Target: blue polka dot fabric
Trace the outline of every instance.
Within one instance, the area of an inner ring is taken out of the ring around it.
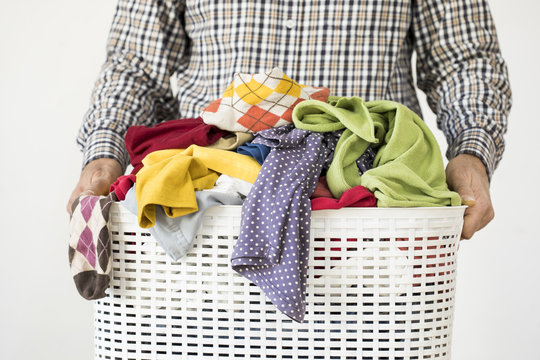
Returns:
[[[311,209],[309,199],[315,188],[324,165],[330,157],[331,151],[325,141],[325,134],[296,129],[291,125],[260,131],[252,142],[268,146],[272,149],[264,162],[253,188],[243,204],[241,231],[232,253],[231,260],[232,268],[258,286],[279,310],[297,322],[303,321],[305,313],[305,293],[307,276]]]

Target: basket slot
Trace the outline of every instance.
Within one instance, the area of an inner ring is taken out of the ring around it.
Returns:
[[[134,216],[115,204],[111,208],[111,232],[113,256],[113,275],[108,297],[95,302],[95,359],[339,359],[449,359],[455,296],[456,262],[463,209],[349,209],[313,211],[308,275],[306,316],[303,324],[296,323],[277,311],[258,288],[230,269],[229,258],[240,229],[240,207],[216,207],[209,210],[191,252],[177,262],[171,260],[148,233],[138,227]]]

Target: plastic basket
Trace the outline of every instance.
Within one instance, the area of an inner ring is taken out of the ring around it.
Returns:
[[[111,209],[111,230],[113,254],[113,276],[107,297],[95,302],[95,359],[450,359],[456,275],[456,258],[465,207],[397,209],[383,208],[349,208],[338,210],[313,211],[312,216],[306,316],[303,323],[296,323],[278,311],[265,297],[258,288],[232,270],[229,263],[229,257],[240,229],[241,206],[223,206],[210,209],[205,217],[192,251],[178,262],[172,262],[151,236],[137,225],[136,217],[115,203]]]

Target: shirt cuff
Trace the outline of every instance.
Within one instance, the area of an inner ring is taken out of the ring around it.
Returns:
[[[83,152],[83,168],[91,161],[101,158],[111,158],[116,160],[122,165],[122,171],[124,171],[129,163],[129,157],[125,145],[124,137],[113,131],[104,129],[97,129],[88,136]]]
[[[499,153],[494,141],[487,131],[482,128],[472,128],[464,131],[459,135],[449,147],[446,154],[449,160],[461,154],[469,154],[477,157],[484,163],[489,180],[491,180],[492,175],[500,160]]]

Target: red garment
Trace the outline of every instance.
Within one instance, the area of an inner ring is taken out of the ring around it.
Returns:
[[[193,144],[201,146],[207,146],[212,144],[221,138],[231,133],[220,129],[212,125],[205,124],[200,116],[197,118],[179,119],[162,122],[152,127],[140,126],[132,126],[128,128],[125,137],[125,143],[132,164],[134,168],[131,174],[136,174],[142,167],[142,159],[151,152],[167,149],[181,149],[186,148]]]
[[[322,197],[330,198],[334,198],[331,192],[327,183],[326,176],[321,176],[318,181],[318,182],[314,191],[311,195],[310,199]]]
[[[312,210],[335,209],[339,209],[343,207],[376,207],[376,198],[371,192],[364,187],[359,185],[348,190],[343,193],[339,200],[329,197],[318,197],[311,199],[311,204]],[[326,183],[326,179],[322,177],[319,181],[318,188],[321,184],[321,189],[324,189],[324,183]],[[341,247],[332,247],[330,251],[342,251]],[[330,257],[330,260],[341,260],[340,255],[335,257]],[[347,242],[357,242],[356,238],[349,238]],[[324,257],[315,256],[314,260],[324,260]],[[314,251],[321,251],[325,248],[319,248],[315,247]],[[324,269],[324,266],[315,266],[315,269]],[[341,239],[331,239],[331,241],[341,241]],[[322,239],[314,239],[316,241]],[[351,250],[348,247],[347,250]]]
[[[110,187],[110,192],[114,191],[117,197],[120,201],[124,200],[126,194],[136,181],[136,176],[132,174],[128,175],[123,175],[118,178]]]
[[[311,206],[312,210],[335,209],[339,209],[345,207],[376,207],[377,200],[373,194],[363,186],[359,185],[344,192],[339,200],[333,198],[323,197],[319,197],[311,199]]]

